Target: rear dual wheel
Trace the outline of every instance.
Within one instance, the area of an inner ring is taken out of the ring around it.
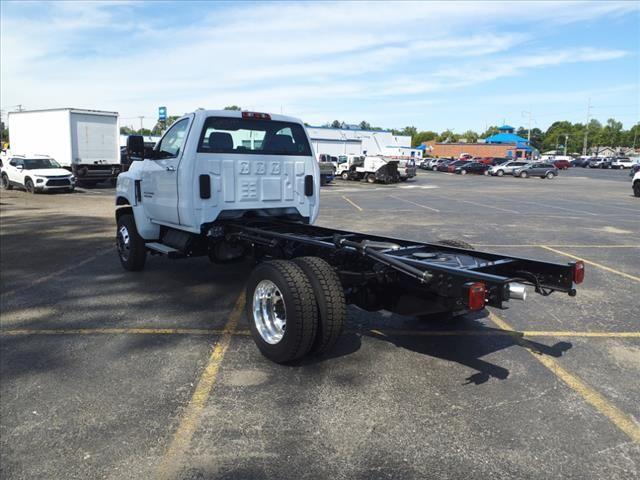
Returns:
[[[315,257],[302,257],[291,261],[278,260],[262,263],[255,268],[250,277],[246,293],[247,316],[254,341],[263,355],[276,363],[288,363],[299,359],[309,354],[321,354],[330,350],[336,343],[342,331],[346,316],[346,305],[343,288],[334,269],[322,259]]]

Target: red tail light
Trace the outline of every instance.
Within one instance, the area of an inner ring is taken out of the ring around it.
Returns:
[[[468,308],[474,311],[483,309],[485,306],[486,291],[486,287],[484,283],[476,282],[478,283],[471,283],[466,285],[468,290]]]
[[[253,112],[243,111],[242,114],[242,118],[247,119],[254,119],[271,120],[271,118],[269,114],[265,113]]]
[[[577,261],[574,265],[573,275],[573,279],[574,283],[578,284],[582,283],[584,279],[585,269],[584,262],[582,261]]]

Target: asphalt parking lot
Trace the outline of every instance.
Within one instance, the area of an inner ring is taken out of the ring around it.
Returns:
[[[2,478],[128,479],[291,478],[299,479],[450,478],[581,478],[636,479],[640,474],[640,312],[640,199],[633,198],[628,171],[570,169],[553,180],[482,177],[420,172],[416,180],[393,186],[338,181],[323,189],[320,225],[425,241],[459,237],[481,249],[559,262],[582,258],[587,264],[587,277],[575,298],[557,294],[546,298],[535,295],[506,309],[466,317],[454,324],[428,323],[383,312],[374,314],[350,308],[348,329],[332,355],[296,366],[279,366],[264,359],[254,345],[241,312],[243,283],[252,265],[214,265],[203,259],[173,261],[153,256],[142,273],[122,271],[114,249],[113,189],[104,187],[65,195],[29,195],[21,191],[1,192],[1,279],[0,437]]]

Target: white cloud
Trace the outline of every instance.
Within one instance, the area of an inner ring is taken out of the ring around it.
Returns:
[[[633,3],[605,3],[442,2],[233,4],[210,11],[209,4],[186,4],[199,15],[197,22],[173,21],[162,17],[162,3],[150,7],[136,3],[70,3],[37,5],[47,14],[31,15],[29,8],[4,7],[1,29],[1,93],[3,109],[19,103],[32,107],[79,106],[117,110],[124,116],[152,115],[159,103],[170,105],[171,111],[186,111],[201,106],[216,107],[232,103],[275,111],[283,104],[288,112],[304,114],[336,109],[336,103],[354,99],[380,99],[434,92],[446,92],[537,69],[573,62],[593,62],[619,58],[628,53],[621,50],[589,47],[564,49],[561,53],[540,51],[529,25],[552,28],[574,22],[619,16],[638,9]],[[527,45],[528,55],[519,55],[515,49]]]

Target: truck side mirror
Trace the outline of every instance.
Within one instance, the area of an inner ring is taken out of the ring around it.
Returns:
[[[137,160],[144,160],[144,141],[143,136],[139,135],[131,135],[127,137],[127,155],[129,162]]]

